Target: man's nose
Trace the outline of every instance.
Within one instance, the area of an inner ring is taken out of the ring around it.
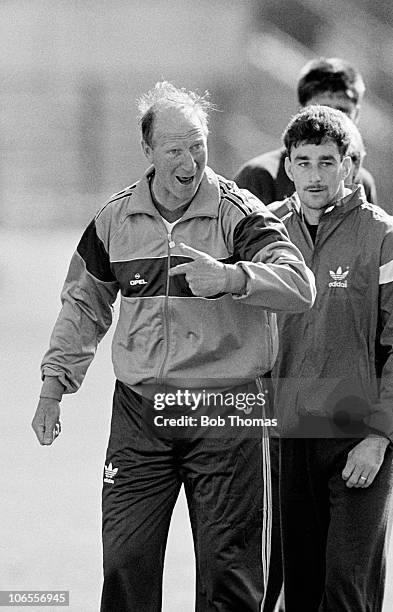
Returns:
[[[193,156],[191,152],[189,151],[185,151],[183,155],[182,164],[183,170],[192,171],[195,169],[195,161]]]
[[[321,180],[321,176],[319,167],[317,166],[315,166],[311,168],[310,174],[310,178],[312,182],[318,182]]]

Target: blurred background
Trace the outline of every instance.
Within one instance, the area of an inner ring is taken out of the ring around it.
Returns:
[[[100,504],[102,471],[109,428],[113,377],[109,355],[111,331],[105,339],[79,393],[63,401],[63,433],[52,448],[40,448],[29,427],[40,389],[39,364],[59,308],[59,294],[71,255],[86,224],[111,195],[136,181],[146,166],[140,147],[135,99],[161,79],[202,92],[208,89],[219,111],[212,114],[209,140],[210,166],[230,179],[247,159],[279,146],[281,133],[297,106],[295,88],[299,72],[307,60],[321,55],[345,57],[362,72],[367,88],[359,124],[368,150],[365,165],[375,176],[380,204],[392,213],[393,141],[393,5],[387,0],[285,0],[242,0],[143,0],[3,0],[0,4],[0,242],[0,317],[2,348],[0,358],[1,417],[0,483],[3,493],[0,514],[0,589],[70,589],[71,612],[98,610],[101,585]],[[194,569],[191,537],[183,495],[176,508],[168,546],[164,599],[164,612],[191,612],[193,608]],[[393,609],[393,587],[388,586],[386,610]]]

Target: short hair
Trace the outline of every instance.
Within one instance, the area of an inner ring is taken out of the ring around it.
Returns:
[[[172,107],[189,109],[191,113],[195,112],[198,116],[207,135],[208,133],[208,125],[209,113],[214,107],[209,100],[209,92],[207,91],[202,95],[194,91],[188,91],[184,88],[178,88],[167,81],[156,82],[154,87],[138,99],[137,102],[139,113],[138,119],[141,126],[142,136],[143,140],[150,146],[152,146],[152,142],[155,118],[159,110]]]
[[[282,136],[288,157],[290,157],[292,148],[301,144],[313,144],[318,145],[328,140],[335,142],[338,148],[341,158],[348,154],[351,141],[351,134],[353,134],[352,121],[342,112],[333,108],[321,105],[312,105],[307,107],[292,117]]]
[[[348,62],[340,58],[322,58],[312,60],[305,65],[301,71],[297,87],[297,93],[299,102],[301,106],[305,106],[316,95],[328,92],[333,93],[342,92],[352,101],[357,105],[361,103],[365,90],[365,86],[364,81],[360,73]]]

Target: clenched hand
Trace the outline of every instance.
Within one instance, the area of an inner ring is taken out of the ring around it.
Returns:
[[[41,445],[50,445],[60,433],[61,429],[60,418],[60,403],[58,400],[50,398],[40,398],[32,423],[32,427]]]

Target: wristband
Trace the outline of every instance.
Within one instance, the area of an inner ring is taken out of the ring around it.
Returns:
[[[242,268],[234,264],[224,264],[226,279],[225,277],[224,291],[230,293],[240,295],[246,293],[247,279],[247,275],[242,269]]]
[[[40,398],[54,399],[60,402],[62,398],[65,388],[56,376],[46,376],[44,379],[40,394]]]

